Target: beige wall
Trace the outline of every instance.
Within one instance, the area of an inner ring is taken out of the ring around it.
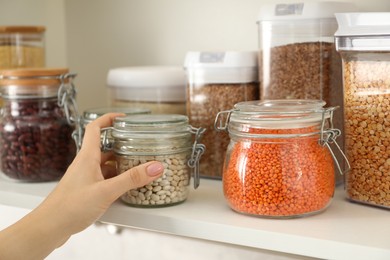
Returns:
[[[186,51],[207,50],[255,50],[257,46],[257,34],[256,19],[262,0],[256,0],[112,0],[65,0],[68,52],[67,56],[70,67],[79,73],[76,83],[79,90],[79,103],[81,109],[103,105],[107,104],[107,90],[105,82],[108,70],[114,67],[138,65],[182,65]],[[356,0],[355,2],[362,11],[390,11],[390,0]]]
[[[45,36],[46,50],[46,65],[52,67],[66,67],[67,63],[66,56],[65,23],[64,0],[0,0],[0,25],[44,25],[46,28]]]
[[[46,26],[47,65],[53,67],[66,66],[78,74],[75,82],[78,89],[78,101],[80,110],[92,107],[108,105],[107,90],[105,81],[108,70],[114,67],[138,65],[182,65],[185,53],[192,50],[253,50],[257,48],[257,37],[256,18],[262,0],[109,0],[0,0],[0,24],[42,24]],[[390,2],[386,0],[354,0],[361,11],[390,11]]]
[[[66,66],[78,74],[76,82],[80,110],[107,104],[106,86],[105,82],[108,69],[113,67],[137,65],[182,65],[185,52],[192,50],[252,50],[257,48],[257,30],[255,23],[261,0],[0,0],[0,25],[17,25],[26,24],[46,26],[47,66]],[[75,236],[65,245],[53,253],[48,259],[129,259],[135,256],[142,260],[147,249],[140,247],[133,248],[142,240],[149,245],[153,244],[153,250],[148,250],[149,254],[161,258],[160,252],[164,252],[167,259],[178,259],[184,255],[189,259],[265,259],[269,260],[304,259],[299,257],[284,255],[272,252],[194,240],[143,231],[128,230],[121,235],[111,236],[93,226],[87,230]],[[355,0],[361,11],[390,11],[390,0]],[[4,218],[10,217],[10,223],[17,219],[14,211],[2,210],[0,222],[4,222]],[[173,244],[184,250],[174,250]],[[90,241],[94,241],[95,249],[90,246]],[[90,251],[93,255],[85,256]]]

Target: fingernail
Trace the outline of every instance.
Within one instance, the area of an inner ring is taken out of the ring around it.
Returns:
[[[162,173],[164,169],[164,166],[159,162],[155,162],[146,167],[146,171],[147,175],[151,177],[158,175]]]

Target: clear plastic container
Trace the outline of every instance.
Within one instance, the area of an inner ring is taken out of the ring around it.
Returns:
[[[30,182],[57,181],[65,172],[75,155],[76,151],[75,143],[72,138],[72,133],[74,129],[71,119],[65,116],[71,112],[65,112],[59,99],[63,101],[74,99],[74,96],[63,96],[64,93],[73,93],[64,89],[73,90],[71,82],[75,74],[69,74],[67,69],[19,69],[0,71],[0,91],[4,102],[0,124],[0,149],[1,161],[0,168],[4,176],[14,180]]]
[[[162,176],[148,185],[135,189],[130,190],[121,197],[122,201],[131,206],[138,207],[161,207],[170,206],[182,203],[188,198],[189,188],[193,167],[194,173],[194,187],[197,188],[199,184],[199,176],[198,167],[200,158],[205,148],[199,141],[204,129],[196,129],[190,126],[188,122],[188,118],[184,115],[172,114],[149,114],[145,115],[135,115],[124,117],[117,117],[114,121],[112,129],[108,130],[113,139],[111,144],[108,140],[103,140],[103,148],[113,150],[117,164],[117,173],[120,174],[131,168],[143,163],[150,161],[159,161],[163,163],[164,167],[164,172]]]
[[[187,79],[187,114],[190,120],[190,124],[196,127],[203,127],[207,129],[204,135],[203,141],[207,148],[203,157],[204,159],[200,168],[201,176],[210,178],[221,179],[222,175],[222,171],[225,154],[229,141],[229,137],[227,133],[217,133],[214,127],[214,122],[216,114],[220,111],[229,109],[235,104],[239,102],[259,99],[259,90],[257,70],[257,52],[191,52],[187,53],[184,66],[186,71]]]
[[[262,217],[279,218],[290,218],[316,214],[326,209],[331,202],[335,187],[335,176],[334,158],[331,152],[330,143],[334,143],[340,134],[340,130],[331,128],[331,119],[334,108],[323,108],[325,102],[317,100],[265,100],[261,101],[242,102],[235,105],[232,110],[219,113],[216,122],[216,127],[221,130],[228,130],[231,140],[227,152],[223,175],[223,189],[225,198],[232,209],[240,213]],[[219,124],[220,118],[224,118],[227,114],[227,125]]]
[[[151,110],[152,113],[161,114],[186,114],[186,109],[185,104],[186,100],[185,95],[185,74],[183,68],[170,66],[144,66],[142,67],[129,67],[117,68],[109,70],[107,78],[107,83],[110,96],[110,105],[117,107],[143,107]]]
[[[261,99],[315,99],[324,100],[329,107],[337,106],[341,109],[335,110],[334,121],[335,127],[343,131],[343,100],[341,59],[334,46],[334,34],[337,29],[337,22],[333,13],[353,11],[357,8],[350,2],[324,1],[315,2],[310,1],[302,1],[298,2],[265,4],[261,6],[258,18],[259,42],[259,78],[261,89]],[[343,183],[343,176],[337,175],[337,183]],[[340,146],[344,147],[344,136],[340,136]],[[341,158],[340,154],[336,155]]]
[[[336,14],[339,28],[335,35],[336,48],[342,56],[343,65],[344,101],[346,148],[346,153],[351,165],[351,169],[346,176],[346,192],[349,200],[390,209],[390,72],[390,13],[373,13],[342,13]]]
[[[45,27],[39,26],[0,26],[0,69],[8,69],[33,67],[45,67],[45,46],[44,39]]]

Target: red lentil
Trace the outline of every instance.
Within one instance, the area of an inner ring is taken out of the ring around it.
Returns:
[[[250,138],[232,139],[225,164],[223,176],[223,184],[224,194],[230,207],[237,212],[253,215],[276,217],[291,217],[320,212],[328,206],[334,194],[335,182],[335,172],[332,157],[326,146],[319,145],[319,135],[313,135],[308,137],[278,138],[268,139]],[[248,132],[256,134],[287,134],[310,133],[318,132],[318,127],[304,127],[306,128],[269,130],[251,128]]]

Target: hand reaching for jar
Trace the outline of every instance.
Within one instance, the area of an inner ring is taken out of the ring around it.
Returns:
[[[96,221],[109,207],[115,200],[128,190],[146,185],[161,176],[164,168],[160,162],[150,162],[133,168],[115,177],[115,170],[112,165],[105,163],[112,157],[112,153],[101,153],[100,146],[100,128],[111,126],[113,118],[123,115],[111,113],[100,117],[87,125],[82,147],[72,163],[68,168],[65,174],[56,187],[38,207],[14,224],[0,232],[0,259],[43,259],[55,249],[67,241],[70,236],[83,230]]]

